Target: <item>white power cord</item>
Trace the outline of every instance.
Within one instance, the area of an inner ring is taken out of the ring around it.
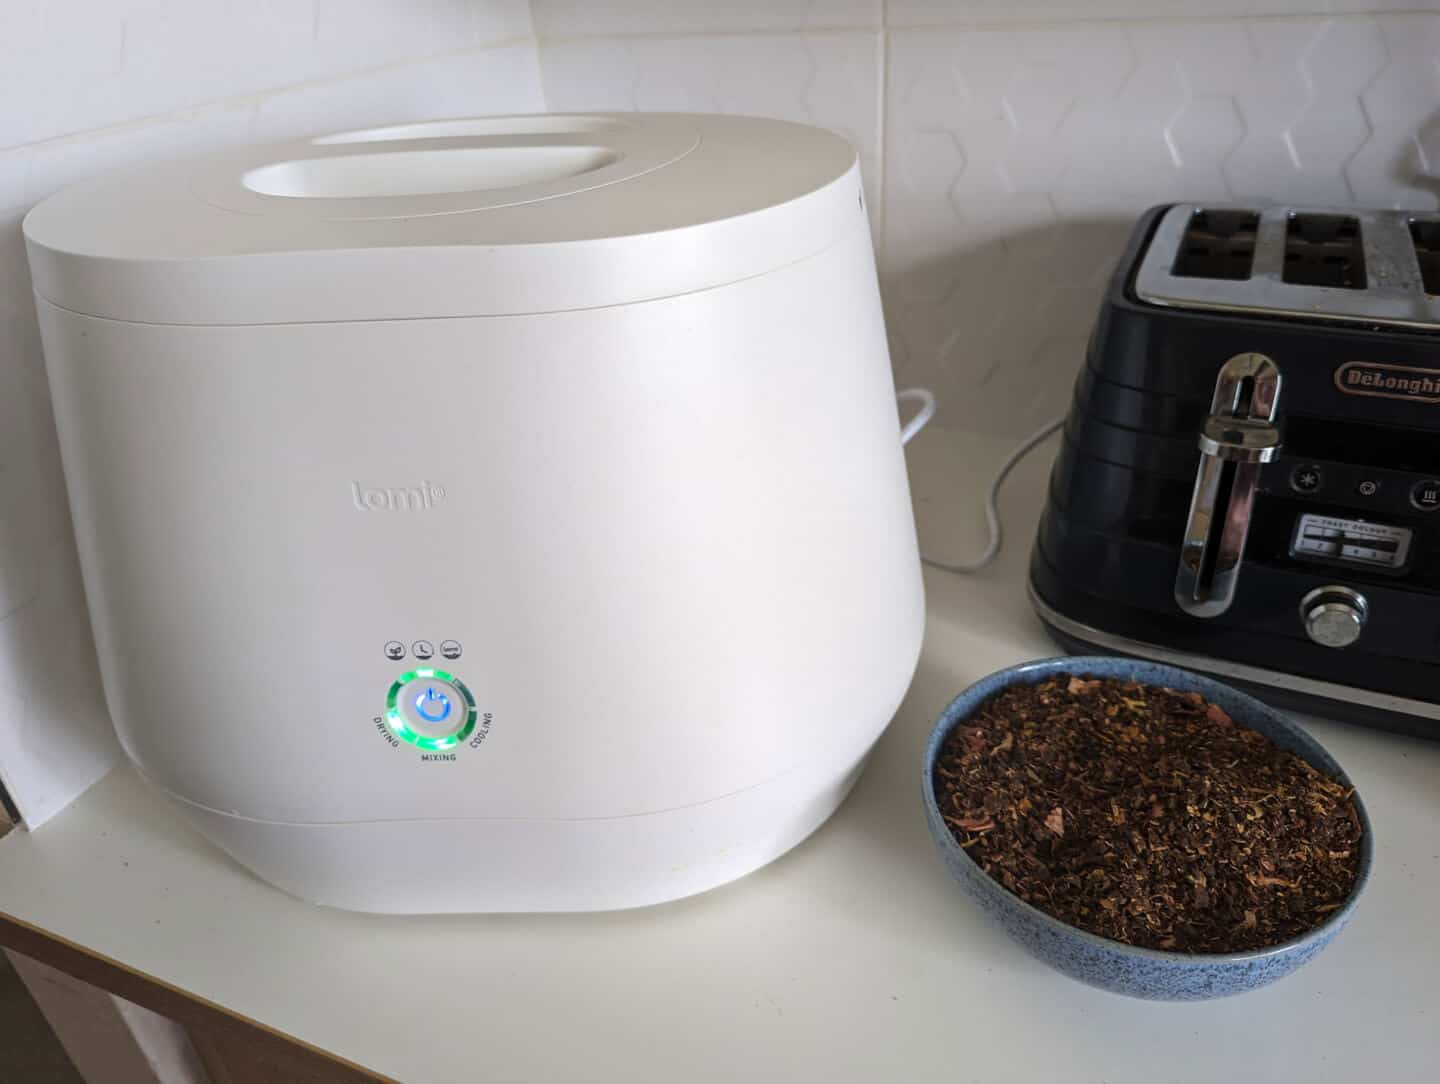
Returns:
[[[907,444],[932,420],[936,410],[936,399],[932,392],[925,388],[916,387],[896,391],[896,399],[900,402],[912,401],[921,403],[920,409],[911,420],[902,427],[900,434],[902,445]]]
[[[985,503],[988,543],[980,556],[970,562],[948,562],[921,552],[921,560],[933,567],[954,573],[967,574],[977,572],[992,563],[1002,548],[1002,530],[998,507],[999,493],[1006,478],[1016,465],[1036,447],[1064,425],[1065,417],[1061,416],[1046,423],[1016,446],[999,467],[988,488]],[[929,422],[935,413],[936,401],[932,392],[923,388],[909,388],[896,392],[897,400],[920,402],[922,409],[900,430],[902,444],[908,444]]]

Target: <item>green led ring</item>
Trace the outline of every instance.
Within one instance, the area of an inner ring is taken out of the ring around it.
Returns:
[[[400,676],[390,687],[386,700],[386,721],[391,730],[402,740],[424,750],[441,751],[454,748],[467,739],[474,730],[478,715],[474,698],[464,683],[448,672],[432,668],[418,668]],[[466,718],[461,727],[452,734],[439,737],[431,737],[420,734],[409,727],[398,708],[399,692],[404,686],[418,679],[434,679],[449,683],[461,694],[465,703]]]

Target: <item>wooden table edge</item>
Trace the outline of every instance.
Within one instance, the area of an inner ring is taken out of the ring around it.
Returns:
[[[228,1043],[239,1043],[265,1050],[271,1057],[311,1072],[316,1080],[392,1083],[400,1082],[236,1012],[48,931],[0,910],[0,945],[54,968],[112,994],[163,1015],[203,1035],[223,1038]]]

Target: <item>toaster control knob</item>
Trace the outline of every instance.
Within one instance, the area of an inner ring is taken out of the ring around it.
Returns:
[[[1311,591],[1302,600],[1300,611],[1306,633],[1313,642],[1330,648],[1344,648],[1354,643],[1360,636],[1366,621],[1368,606],[1363,595],[1344,586],[1326,586]]]

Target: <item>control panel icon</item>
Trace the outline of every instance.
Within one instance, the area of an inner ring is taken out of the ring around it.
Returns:
[[[1322,475],[1318,466],[1306,464],[1296,468],[1292,473],[1290,481],[1293,489],[1297,492],[1303,494],[1312,494],[1319,490],[1322,483]]]
[[[1428,479],[1423,481],[1416,483],[1411,492],[1410,499],[1413,506],[1422,511],[1430,511],[1440,508],[1440,480]]]
[[[431,686],[427,688],[415,698],[415,709],[420,718],[430,723],[441,723],[450,715],[452,708],[451,702],[448,696]]]
[[[384,653],[387,658],[391,660],[399,660],[403,658],[405,654],[405,648],[403,644],[397,641],[389,641],[384,646]]]
[[[412,652],[417,659],[428,659],[432,657],[434,653],[434,646],[429,640],[417,640],[412,645]]]
[[[440,645],[440,652],[444,658],[451,660],[459,658],[462,653],[462,649],[461,644],[457,641],[452,639],[443,641]]]

